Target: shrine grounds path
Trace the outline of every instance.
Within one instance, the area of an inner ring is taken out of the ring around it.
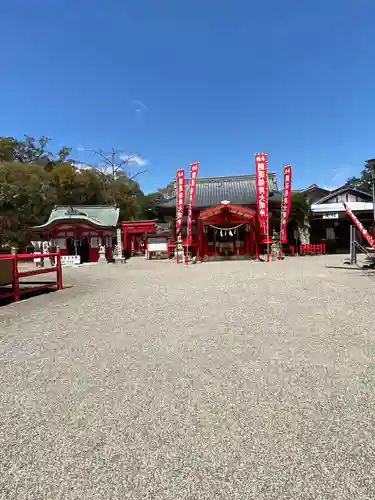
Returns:
[[[64,280],[73,287],[0,308],[0,355],[1,383],[0,404],[0,500],[46,500],[201,499],[354,500],[375,499],[375,276],[363,271],[326,268],[326,264],[340,265],[343,257],[307,257],[272,263],[226,262],[186,266],[168,262],[132,260],[125,265],[94,265],[65,270]]]

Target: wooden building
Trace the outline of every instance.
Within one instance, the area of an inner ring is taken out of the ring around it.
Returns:
[[[352,211],[364,225],[366,229],[372,232],[373,217],[373,208],[372,195],[364,191],[355,188],[349,185],[345,185],[330,192],[316,201],[311,206],[310,229],[312,243],[324,241],[329,252],[342,251],[348,251],[350,239],[349,233],[350,227],[353,223],[349,216],[345,213],[343,202],[347,204]]]
[[[79,255],[81,263],[98,261],[99,257],[99,248],[101,245],[105,246],[106,257],[111,256],[112,249],[116,244],[116,230],[119,225],[119,208],[111,205],[99,205],[91,206],[87,206],[57,206],[53,209],[47,222],[39,226],[35,226],[31,229],[33,244],[36,251],[40,249],[42,242],[48,242],[53,246],[59,246],[62,255]]]
[[[223,258],[234,257],[253,258],[266,242],[260,237],[257,220],[255,175],[241,175],[241,176],[197,178],[196,193],[193,210],[192,244],[187,251],[198,259]],[[280,222],[281,196],[277,186],[276,174],[269,174],[268,183],[269,197],[270,231],[271,236],[273,229],[279,232]],[[158,210],[161,218],[170,222],[171,238],[175,239],[176,195],[175,190],[170,192],[168,197],[159,202]],[[185,187],[185,214],[182,232],[182,243],[187,248],[186,229],[186,219],[189,194],[189,183],[187,179]]]

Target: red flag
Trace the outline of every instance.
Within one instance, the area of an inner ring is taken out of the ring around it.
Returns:
[[[346,212],[351,218],[361,233],[368,242],[371,247],[375,249],[375,240],[368,232],[364,227],[362,224],[345,203],[343,203]]]
[[[261,235],[264,237],[268,237],[269,231],[269,221],[268,198],[268,155],[265,153],[258,153],[255,155],[256,177],[256,193],[258,217],[260,228]]]
[[[291,209],[291,192],[292,178],[292,169],[291,165],[286,165],[284,168],[284,183],[282,200],[281,209],[281,217],[280,240],[281,243],[288,243],[287,232],[287,224]]]
[[[177,170],[176,177],[176,196],[177,200],[176,205],[176,234],[177,238],[180,235],[182,226],[184,213],[185,193],[185,178],[184,169],[179,169],[181,170]]]
[[[199,162],[195,162],[190,165],[190,176],[189,193],[188,210],[187,233],[187,244],[191,246],[192,240],[192,229],[193,209],[194,199],[195,201],[196,185],[197,176],[198,174]]]

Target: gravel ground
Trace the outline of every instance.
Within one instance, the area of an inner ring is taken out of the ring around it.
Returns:
[[[1,418],[0,423],[0,499],[14,500],[203,499],[325,499],[375,499],[375,330],[374,325],[375,279],[366,272],[325,267],[342,263],[341,257],[307,257],[272,263],[222,262],[185,267],[174,263],[134,259],[125,265],[84,266],[65,270],[65,282],[74,286],[0,309]]]

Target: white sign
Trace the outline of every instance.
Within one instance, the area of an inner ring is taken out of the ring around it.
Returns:
[[[337,213],[330,213],[328,214],[324,214],[322,218],[325,219],[339,219],[339,214]]]
[[[66,256],[61,256],[61,262],[62,266],[78,265],[81,261],[80,255],[64,255]]]
[[[167,242],[166,240],[162,241],[159,240],[155,241],[156,239],[153,241],[153,239],[149,239],[151,240],[148,240],[148,251],[151,252],[167,252],[168,248]]]

